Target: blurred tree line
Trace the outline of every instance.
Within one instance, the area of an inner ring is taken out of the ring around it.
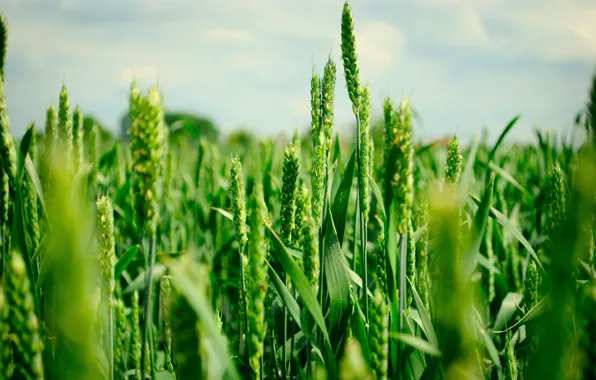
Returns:
[[[248,127],[239,127],[232,131],[224,133],[219,129],[215,121],[204,115],[166,110],[164,117],[165,121],[169,128],[169,145],[184,148],[196,147],[202,140],[206,143],[216,143],[225,145],[231,150],[241,154],[255,146],[263,140]],[[131,123],[126,112],[120,118],[116,133],[92,115],[84,113],[84,129],[85,141],[95,124],[99,132],[99,143],[105,146],[110,146],[117,140],[128,141],[128,129]],[[383,120],[379,118],[373,118],[371,125],[371,134],[376,147],[381,147],[383,143],[382,139],[384,126]],[[306,125],[299,130],[301,145],[306,150],[310,149],[312,139],[310,125]],[[295,130],[286,128],[281,128],[275,137],[266,140],[272,140],[283,144],[294,136]],[[351,134],[339,135],[342,149],[350,144],[354,136]],[[43,130],[37,130],[39,140],[43,139]]]

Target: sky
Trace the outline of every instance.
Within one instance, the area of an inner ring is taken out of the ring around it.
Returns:
[[[335,121],[340,134],[348,134],[354,125],[341,63],[340,25],[343,0],[194,0],[62,0],[3,0],[2,10],[8,23],[9,37],[5,84],[12,132],[19,137],[32,120],[42,129],[48,105],[57,103],[62,83],[67,86],[71,102],[112,130],[117,132],[120,118],[127,108],[130,84],[134,77],[143,90],[156,83],[163,93],[166,109],[193,112],[211,117],[224,133],[243,127],[261,135],[291,134],[295,129],[304,130],[310,123],[310,80],[314,69],[321,74],[329,56],[337,65]],[[406,96],[420,117],[415,126],[415,135],[423,139],[456,134],[463,139],[478,135],[484,127],[494,138],[515,115],[522,115],[510,138],[533,141],[535,128],[558,132],[571,130],[576,113],[585,105],[596,66],[596,3],[592,0],[416,0],[352,0],[361,81],[371,86],[373,116],[381,117],[384,99],[389,97],[396,103]]]

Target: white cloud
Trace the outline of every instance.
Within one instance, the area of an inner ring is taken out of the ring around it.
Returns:
[[[390,8],[396,15],[397,23],[409,44],[415,41],[420,49],[440,47],[448,49],[453,48],[470,53],[476,56],[502,60],[523,59],[541,60],[547,62],[594,62],[596,58],[596,7],[593,0],[531,0],[522,2],[513,0],[439,1],[428,0],[414,3],[397,3]]]
[[[464,31],[469,37],[469,42],[478,44],[488,42],[488,37],[482,19],[480,15],[473,7],[469,6],[464,6],[461,10],[461,17],[460,21]]]
[[[396,63],[397,57],[404,44],[404,38],[398,29],[386,21],[375,20],[371,20],[360,23],[356,31],[356,47],[360,62],[364,69],[371,72],[379,71],[384,72],[393,68]]]
[[[530,58],[555,62],[569,62],[573,61],[594,62],[596,57],[596,8],[592,1],[579,0],[573,1],[546,0],[538,2],[514,2],[506,0],[503,2],[494,2],[478,5],[478,10],[486,20],[494,22],[508,32],[502,36],[495,37],[489,40],[486,46],[486,50],[494,54],[512,58]]]
[[[207,30],[204,35],[207,39],[211,41],[222,42],[246,42],[251,40],[251,34],[249,31],[241,29],[233,29],[221,27],[215,27]]]
[[[310,100],[305,96],[303,97],[291,97],[287,100],[295,116],[300,117],[307,118],[305,117],[310,117],[311,108],[310,107]]]
[[[404,5],[396,9],[407,14],[407,19],[403,20],[405,25],[401,28],[407,28],[408,33],[405,38],[412,37],[419,41],[426,41],[431,44],[437,44],[449,47],[477,47],[488,42],[488,35],[482,19],[482,14],[470,2],[458,1],[425,1],[417,3]]]
[[[254,0],[250,1],[236,0],[217,0],[208,4],[209,9],[224,17],[235,17],[235,22],[248,23],[253,30],[275,37],[290,37],[306,39],[332,39],[339,30],[339,23],[343,0],[328,0],[324,2],[313,0],[306,0],[298,2],[292,2],[273,0]]]
[[[119,78],[120,83],[124,85],[128,85],[134,80],[141,82],[147,81],[154,82],[157,80],[158,74],[158,70],[156,66],[152,65],[144,65],[135,67],[122,69],[120,73]]]
[[[567,8],[557,5],[545,9],[532,12],[528,10],[520,14],[520,23],[524,22],[527,27],[532,29],[535,34],[542,36],[535,39],[539,42],[534,47],[547,60],[565,61],[567,60],[596,61],[596,14],[596,7],[592,6],[591,9],[576,7]]]
[[[35,3],[9,1],[6,10],[10,31],[8,71],[21,73],[6,80],[11,118],[22,131],[29,118],[42,119],[48,100],[56,101],[61,79],[67,83],[75,101],[104,120],[115,121],[127,105],[126,91],[132,79],[159,83],[164,89],[167,106],[207,113],[228,129],[241,124],[262,133],[275,133],[280,126],[306,125],[310,119],[309,89],[312,64],[320,74],[330,52],[337,66],[335,120],[344,135],[353,119],[345,90],[340,52],[340,23],[343,0],[288,2],[273,0],[209,0],[194,2],[189,0],[111,1],[100,9],[96,2],[83,0],[65,8],[43,2],[44,8],[34,8]],[[522,113],[523,128],[530,125],[563,126],[585,98],[590,73],[586,67],[596,59],[596,11],[591,0],[531,0],[524,2],[505,0],[395,2],[372,0],[365,3],[353,2],[358,52],[362,81],[371,85],[374,114],[380,114],[384,97],[389,96],[398,102],[403,96],[412,96],[413,106],[420,111],[425,124],[423,132],[430,136],[453,132],[472,133],[484,124],[499,128],[517,113]]]

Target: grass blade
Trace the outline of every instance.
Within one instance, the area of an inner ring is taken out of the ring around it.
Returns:
[[[358,299],[352,290],[350,294],[352,305],[354,306],[354,310],[352,322],[353,322],[354,334],[361,346],[363,356],[367,363],[371,364],[371,352],[369,343],[368,339],[367,330],[365,324],[365,318],[363,313],[359,305]]]
[[[345,268],[344,257],[341,250],[340,243],[337,236],[334,224],[331,218],[327,218],[328,224],[325,234],[324,244],[325,275],[330,302],[330,324],[331,328],[335,327],[347,310],[349,301],[349,278]]]
[[[490,153],[488,159],[489,164],[493,159],[498,149],[504,140],[506,136],[516,124],[520,117],[520,115],[517,115],[507,124],[498,139]]]
[[[210,303],[201,292],[197,291],[192,282],[179,266],[181,264],[170,263],[169,268],[171,274],[170,279],[173,284],[187,300],[190,305],[200,318],[201,322],[205,329],[207,334],[212,337],[214,347],[220,363],[224,363],[227,369],[227,373],[230,379],[235,379],[240,380],[241,378],[230,358],[226,340],[223,336],[217,324],[215,315],[211,309]]]
[[[424,340],[418,337],[409,334],[393,333],[389,336],[393,339],[396,339],[426,354],[434,356],[441,356],[439,349],[435,346]]]
[[[484,238],[485,231],[493,196],[494,186],[494,176],[491,176],[489,182],[485,188],[484,194],[482,200],[474,217],[471,233],[471,239],[470,246],[466,255],[464,258],[465,262],[463,269],[464,270],[463,274],[464,278],[469,278],[473,271],[476,263],[476,259],[482,242]]]
[[[516,312],[520,310],[520,306],[523,296],[521,293],[517,293],[510,292],[506,296],[502,302],[500,308],[498,312],[493,326],[493,330],[499,330],[506,326],[507,322],[514,316]]]
[[[459,196],[460,202],[463,202],[466,194],[467,194],[472,182],[474,173],[474,164],[477,153],[479,146],[479,139],[475,138],[470,148],[469,154],[465,159],[465,165],[460,178],[459,187]]]
[[[233,222],[234,222],[233,215],[230,211],[225,210],[221,208],[215,207],[211,207],[212,210],[216,211],[226,218],[227,219]]]
[[[416,289],[410,280],[408,279],[411,289],[414,301],[416,305],[417,310],[423,325],[424,325],[424,330],[429,343],[438,349],[439,346],[437,337],[430,319],[422,301]]]
[[[20,143],[19,147],[19,151],[17,159],[17,180],[19,183],[21,182],[26,160],[28,156],[29,150],[31,143],[31,139],[33,138],[33,134],[35,129],[34,124],[31,124],[27,129]],[[16,189],[16,183],[15,186]]]
[[[355,169],[355,162],[356,150],[354,150],[351,155],[347,165],[340,184],[332,204],[332,214],[338,241],[340,245],[343,244],[346,220],[347,220],[348,204],[350,199],[352,188]]]
[[[292,281],[305,306],[311,314],[315,322],[320,329],[324,339],[323,340],[327,357],[327,368],[332,375],[336,373],[335,364],[335,358],[331,347],[329,335],[320,306],[311,286],[303,272],[299,268],[295,261],[292,259],[287,250],[279,235],[268,225],[267,227],[272,237],[273,248],[272,252],[282,265],[288,276]]]
[[[496,334],[504,333],[514,329],[531,321],[534,320],[542,315],[546,312],[552,307],[552,303],[548,295],[542,299],[531,309],[517,322],[512,326],[504,330],[493,330],[492,332]]]
[[[115,279],[119,278],[138,253],[139,249],[139,245],[134,245],[129,247],[124,254],[122,254],[116,263],[114,269],[114,275]]]
[[[374,179],[370,174],[368,177],[369,178],[369,182],[372,193],[376,201],[376,206],[380,212],[382,220],[384,223],[386,221],[386,217],[385,204],[384,204],[380,189]]]
[[[544,270],[544,268],[537,254],[530,244],[520,231],[511,223],[507,217],[493,207],[490,207],[490,216],[497,220],[502,226],[506,229],[527,249],[530,254],[534,259],[539,267]],[[471,197],[477,205],[480,205],[480,201],[476,196],[470,195]]]
[[[483,326],[481,322],[478,317],[476,321],[477,324],[476,328],[479,332],[483,342],[486,348],[493,363],[500,369],[501,367],[501,363],[498,351],[493,342],[491,338]]]
[[[278,294],[294,320],[300,329],[304,332],[306,336],[310,335],[310,331],[304,331],[301,325],[300,308],[298,304],[277,273],[272,266],[268,263],[269,267],[270,277]]]
[[[492,170],[515,187],[530,201],[532,200],[532,196],[513,176],[502,168],[492,162],[489,162],[489,168]]]

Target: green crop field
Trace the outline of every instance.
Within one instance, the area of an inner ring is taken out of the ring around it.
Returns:
[[[384,99],[382,123],[371,121],[370,88],[360,80],[353,12],[346,2],[341,17],[341,60],[313,70],[311,85],[311,130],[284,140],[271,139],[218,142],[182,133],[166,120],[162,94],[156,86],[145,90],[130,84],[127,138],[115,138],[87,120],[78,107],[70,104],[66,83],[48,109],[44,128],[31,123],[21,139],[12,137],[4,90],[4,63],[9,45],[10,19],[0,25],[0,379],[343,379],[596,379],[596,265],[594,244],[596,207],[596,77],[577,123],[587,136],[581,146],[537,131],[535,144],[512,144],[507,137],[518,121],[514,114],[494,144],[483,137],[461,145],[456,136],[427,143],[414,142],[415,113],[408,99]],[[339,137],[334,123],[334,100],[341,95],[350,99],[354,120],[353,135]],[[336,88],[336,77],[344,76],[347,88]]]

